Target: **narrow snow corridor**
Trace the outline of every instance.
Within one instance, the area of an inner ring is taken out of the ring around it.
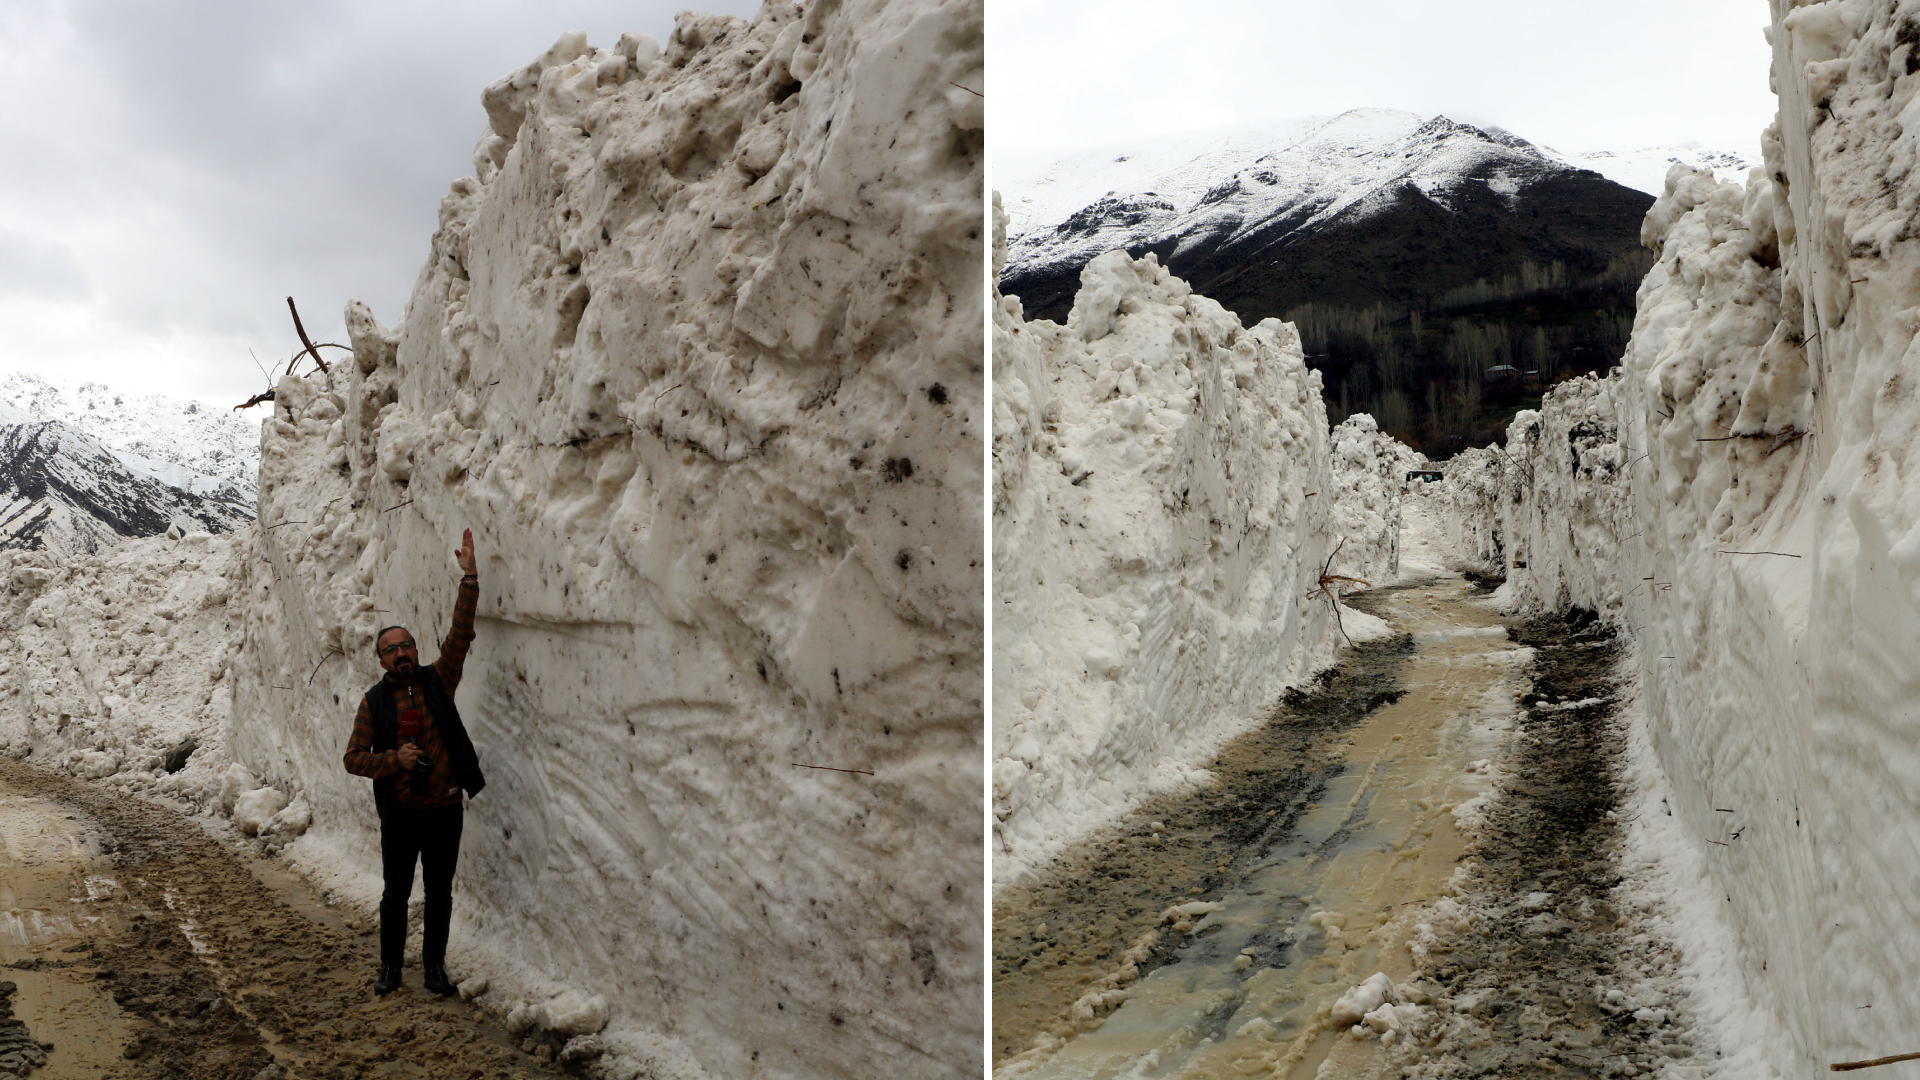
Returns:
[[[995,910],[996,1076],[1078,1080],[1267,1076],[1290,1079],[1486,1073],[1526,1060],[1552,1060],[1575,1075],[1633,1076],[1653,1062],[1692,1055],[1667,985],[1651,989],[1635,962],[1664,944],[1634,929],[1610,891],[1619,883],[1613,771],[1618,739],[1608,692],[1593,689],[1613,677],[1613,641],[1586,620],[1534,620],[1508,628],[1482,590],[1453,577],[1368,594],[1360,603],[1392,625],[1398,640],[1358,650],[1320,690],[1294,699],[1213,763],[1217,784],[1153,803],[1004,897]],[[1246,776],[1285,775],[1293,782],[1250,794]],[[1128,917],[1156,928],[1125,934]]]

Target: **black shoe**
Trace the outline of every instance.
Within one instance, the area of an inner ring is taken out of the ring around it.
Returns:
[[[445,969],[443,965],[427,965],[424,970],[424,988],[427,992],[440,996],[449,996],[457,993],[457,988],[450,982]]]
[[[401,968],[397,966],[383,966],[374,985],[374,991],[376,995],[383,996],[397,989],[401,983]]]

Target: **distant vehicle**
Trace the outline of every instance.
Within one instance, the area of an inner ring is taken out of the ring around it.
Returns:
[[[1514,377],[1520,374],[1519,370],[1513,365],[1497,365],[1485,369],[1484,378],[1499,378]]]
[[[1417,481],[1428,482],[1438,482],[1444,479],[1444,473],[1439,470],[1411,470],[1406,475],[1406,479],[1409,483]]]

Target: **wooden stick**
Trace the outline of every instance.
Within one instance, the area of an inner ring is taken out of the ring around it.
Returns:
[[[324,656],[310,675],[307,685],[310,686],[315,676],[328,659],[336,655],[342,655],[339,649],[334,649]]]
[[[1860,1061],[1836,1063],[1830,1065],[1830,1071],[1848,1071],[1872,1067],[1910,1060],[1920,1059],[1920,1053],[1907,1053]]]
[[[799,767],[818,770],[835,771],[854,774],[871,776],[876,775],[870,771],[804,764],[800,763],[790,763],[795,767]]]
[[[323,372],[331,373],[327,364],[318,352],[316,347],[312,344],[300,320],[293,298],[290,296],[286,298],[299,337],[306,351],[303,355],[310,354],[319,366]],[[290,364],[289,373],[293,370]]]

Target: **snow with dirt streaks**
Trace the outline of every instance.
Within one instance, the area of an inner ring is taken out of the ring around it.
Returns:
[[[263,439],[258,528],[235,579],[234,759],[312,807],[312,827],[286,854],[321,885],[370,908],[380,884],[370,787],[340,766],[355,704],[377,677],[374,631],[397,622],[429,642],[445,632],[459,574],[450,552],[471,526],[481,561],[478,637],[457,698],[490,782],[470,808],[455,896],[452,972],[517,1023],[598,1040],[607,1074],[977,1076],[981,1068],[982,415],[982,10],[969,0],[770,2],[752,20],[683,14],[665,44],[641,35],[598,49],[576,34],[488,88],[474,176],[453,182],[403,323],[388,327],[358,302],[345,313],[354,353],[323,374],[282,379]]]
[[[1776,9],[1770,30],[1780,114],[1764,138],[1766,164],[1741,187],[1676,168],[1643,233],[1661,258],[1641,289],[1634,335],[1620,375],[1549,399],[1541,415],[1521,415],[1511,462],[1482,455],[1449,468],[1457,533],[1483,562],[1502,557],[1516,601],[1594,606],[1636,636],[1650,771],[1671,787],[1674,892],[1689,904],[1690,959],[1705,980],[1700,1006],[1721,1033],[1728,1076],[1808,1075],[1834,1063],[1908,1050],[1912,1019],[1898,1008],[1920,971],[1905,898],[1920,891],[1920,814],[1913,809],[1913,777],[1920,772],[1920,666],[1907,646],[1920,632],[1920,416],[1911,370],[1920,355],[1920,245],[1909,235],[1920,201],[1920,34],[1890,2],[1834,0]]]
[[[1016,298],[995,295],[993,532],[995,612],[993,792],[995,883],[1015,882],[1085,831],[1114,820],[1146,795],[1201,779],[1205,761],[1229,738],[1257,722],[1281,692],[1329,664],[1340,632],[1331,603],[1341,581],[1323,591],[1320,579],[1340,534],[1349,536],[1334,573],[1355,578],[1390,579],[1395,570],[1401,461],[1409,452],[1358,416],[1329,436],[1318,374],[1306,369],[1294,327],[1270,318],[1251,328],[1171,274],[1151,255],[1138,261],[1116,250],[1091,260],[1067,324],[1025,320]],[[1358,640],[1384,631],[1380,619],[1343,610],[1344,630]],[[996,259],[1004,259],[1004,219],[996,203]]]

